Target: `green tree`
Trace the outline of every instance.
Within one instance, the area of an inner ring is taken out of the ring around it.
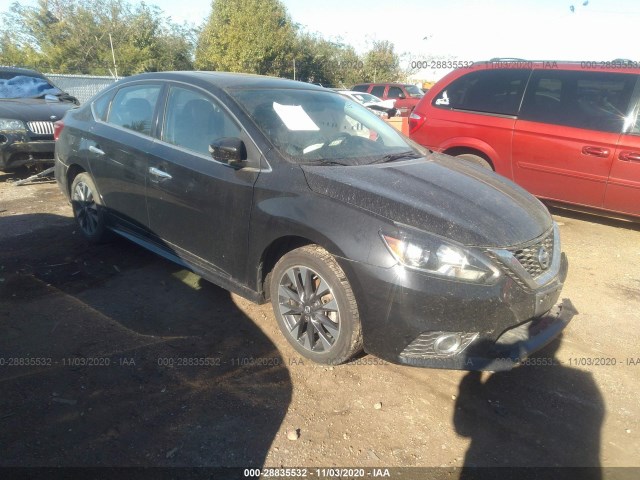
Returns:
[[[359,80],[362,74],[363,63],[352,46],[337,42],[331,42],[317,35],[300,32],[298,38],[297,47],[295,52],[296,70],[296,79],[321,84],[325,86],[346,88]]]
[[[108,74],[113,70],[111,37],[119,74],[123,76],[146,71],[180,69],[191,69],[194,34],[191,28],[174,24],[164,16],[159,8],[142,3],[134,6],[124,0],[39,0],[34,6],[25,6],[17,2],[12,5],[2,27],[6,32],[0,40],[0,63],[14,64],[44,70],[69,73]]]
[[[374,41],[371,49],[365,54],[364,58],[363,81],[370,82],[388,82],[397,81],[402,74],[400,67],[399,57],[395,52],[393,43],[385,40],[381,41]]]
[[[293,77],[293,60],[296,43],[296,30],[289,17],[285,7],[279,0],[214,0],[211,13],[199,36],[196,52],[195,64],[198,69],[253,73],[289,77]]]

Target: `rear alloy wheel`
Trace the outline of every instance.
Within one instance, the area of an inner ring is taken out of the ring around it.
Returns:
[[[474,154],[467,153],[461,154],[455,157],[480,166],[486,169],[494,171],[491,165],[486,159]]]
[[[280,329],[291,344],[301,355],[318,363],[337,364],[346,362],[362,349],[362,335],[357,305],[350,285],[343,271],[332,255],[318,245],[311,245],[294,250],[283,256],[273,269],[270,284],[271,301]]]
[[[107,238],[107,232],[105,223],[104,214],[95,185],[91,177],[86,173],[80,173],[74,178],[71,189],[71,199],[74,216],[83,236],[88,240],[94,243],[99,243]]]

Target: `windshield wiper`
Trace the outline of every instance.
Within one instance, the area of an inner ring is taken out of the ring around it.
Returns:
[[[309,165],[313,166],[320,165],[332,165],[349,166],[348,164],[340,162],[333,160],[329,160],[323,159],[325,160],[319,160],[302,163],[300,164],[303,165]]]
[[[61,101],[67,101],[72,102],[76,104],[79,104],[77,98],[63,91],[59,91],[61,92],[53,93],[47,93],[49,92],[42,93],[32,98],[38,98],[36,99],[44,98],[48,95],[53,96],[51,97],[56,97]]]
[[[413,151],[407,151],[394,154],[389,154],[382,157],[368,164],[375,164],[391,162],[397,160],[404,159],[421,158],[421,155]]]

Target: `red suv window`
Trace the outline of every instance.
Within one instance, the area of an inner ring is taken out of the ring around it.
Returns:
[[[394,86],[390,86],[388,90],[387,98],[398,98],[402,95],[404,95],[404,94],[403,90],[399,87]]]
[[[508,70],[489,70],[474,72],[457,79],[434,98],[433,105],[439,108],[457,109],[508,115],[516,115],[520,106],[523,92],[530,70],[510,69]]]
[[[382,98],[384,95],[385,86],[383,85],[379,85],[373,87],[370,93],[375,96]]]
[[[617,73],[569,71],[547,71],[541,70],[535,72],[532,76],[520,115],[520,119],[600,131],[618,133],[622,131],[630,100],[636,81],[635,76]]]

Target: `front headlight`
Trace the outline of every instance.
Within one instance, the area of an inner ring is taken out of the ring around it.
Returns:
[[[26,131],[26,127],[25,123],[19,120],[13,119],[0,118],[0,131]]]
[[[403,266],[435,275],[457,280],[478,283],[492,284],[500,277],[500,271],[486,260],[463,247],[450,243],[436,237],[421,236],[417,239],[404,236],[397,236],[381,233],[382,239],[391,253]]]

